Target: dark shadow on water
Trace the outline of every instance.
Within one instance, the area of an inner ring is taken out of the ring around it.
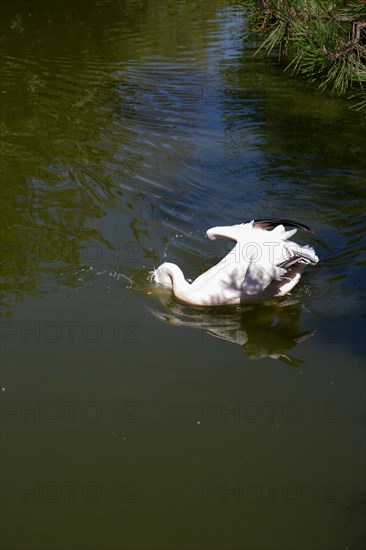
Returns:
[[[282,300],[258,304],[218,307],[207,307],[189,306],[178,301],[172,296],[171,292],[164,289],[159,289],[156,295],[158,299],[153,306],[149,308],[152,314],[159,319],[172,325],[189,327],[198,329],[202,331],[202,341],[206,341],[208,335],[240,345],[247,357],[251,359],[270,358],[282,361],[291,366],[296,367],[305,362],[301,359],[289,354],[289,350],[293,349],[300,343],[314,335],[315,331],[301,328],[301,315],[304,311],[304,307],[300,298],[294,296],[286,297]]]

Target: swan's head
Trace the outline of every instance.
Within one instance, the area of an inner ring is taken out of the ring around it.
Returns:
[[[149,272],[150,281],[164,286],[172,288],[171,268],[174,264],[166,262],[162,264],[155,270]]]

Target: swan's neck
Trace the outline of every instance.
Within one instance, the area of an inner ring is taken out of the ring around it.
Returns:
[[[185,302],[189,301],[189,297],[191,286],[185,279],[182,271],[176,264],[170,263],[165,263],[164,266],[164,274],[170,278],[174,293],[177,298]]]

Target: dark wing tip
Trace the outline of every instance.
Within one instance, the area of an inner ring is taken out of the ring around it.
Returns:
[[[271,219],[258,219],[254,220],[253,226],[264,229],[275,227],[282,224],[282,225],[286,226],[299,228],[311,233],[314,234],[314,230],[309,226],[299,222],[293,220],[280,218],[273,218]]]
[[[288,270],[289,268],[294,267],[297,265],[300,267],[300,266],[305,264],[312,265],[316,265],[317,262],[314,261],[313,257],[304,253],[295,253],[294,255],[277,266]]]

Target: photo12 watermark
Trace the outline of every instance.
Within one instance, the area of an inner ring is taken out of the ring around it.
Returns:
[[[274,505],[279,504],[294,504],[303,503],[332,504],[336,503],[339,497],[340,489],[339,485],[333,481],[305,483],[291,480],[291,481],[206,481],[201,483],[200,491],[201,497],[201,503],[206,505],[245,504],[257,504],[261,503]]]
[[[7,236],[6,235],[0,245],[0,257],[2,262],[13,261],[18,261],[28,265],[35,264],[49,265],[60,264],[77,264],[94,266],[100,264],[109,264],[114,266],[125,265],[137,266],[143,262],[144,256],[144,252],[137,244],[132,241],[127,241],[119,243],[112,243],[109,247],[103,246],[99,243],[95,241],[81,243],[71,239],[67,240],[51,235],[48,238],[46,232],[41,235],[24,235],[22,234]]]
[[[64,423],[73,425],[78,424],[96,424],[104,422],[110,422],[118,424],[136,424],[141,422],[142,415],[141,410],[141,405],[136,401],[127,401],[104,403],[93,401],[84,402],[78,401],[64,401],[48,400],[46,401],[6,400],[1,399],[1,421],[2,425],[13,424],[55,424]]]
[[[10,480],[3,480],[0,485],[0,501],[3,506],[21,504],[25,505],[48,504],[65,504],[74,505],[80,503],[89,505],[104,502],[108,502],[116,504],[138,504],[141,500],[141,486],[138,481],[119,480],[108,483],[93,480],[85,482],[70,480],[61,481],[57,480],[40,481]]]
[[[139,344],[141,339],[141,326],[135,321],[128,321],[121,323],[117,322],[109,326],[105,326],[94,321],[87,322],[67,321],[60,322],[52,321],[9,321],[0,322],[0,341],[2,345],[19,343],[22,344],[50,344],[63,343],[72,345],[77,343],[94,344],[102,342],[108,342],[116,344]]]
[[[340,420],[340,406],[337,402],[331,401],[300,403],[296,401],[287,401],[282,403],[279,401],[266,401],[262,402],[254,401],[246,401],[223,402],[206,401],[201,404],[201,424],[244,424],[267,423],[275,425],[284,424],[297,424],[301,422],[320,424],[337,424]]]
[[[212,2],[212,0],[203,0],[200,4],[202,17],[205,21],[209,18],[215,17],[219,21],[223,23],[235,20],[235,19],[242,20],[245,12],[243,6],[239,0],[235,0],[229,4],[225,1],[217,2]]]
[[[226,158],[213,161],[207,161],[202,164],[202,183],[210,182],[213,178],[221,180],[224,183],[233,182],[237,183],[245,181],[249,170],[248,163],[236,158]]]

